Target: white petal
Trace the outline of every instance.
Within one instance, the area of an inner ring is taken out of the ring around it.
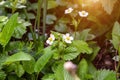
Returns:
[[[70,40],[73,40],[73,37],[70,37]]]
[[[63,39],[66,39],[66,35],[63,35]]]
[[[71,35],[68,33],[66,33],[66,36],[69,37]]]
[[[65,42],[68,43],[72,43],[71,40],[69,40],[65,39]]]
[[[50,42],[50,40],[47,40],[46,43],[49,44]]]
[[[52,34],[50,34],[50,37],[54,40],[55,40],[55,36]]]
[[[84,11],[80,11],[78,12],[81,17],[87,17],[88,16],[88,12]],[[83,13],[84,13],[84,14],[83,15]]]
[[[51,45],[52,45],[53,41],[52,41],[48,44]]]
[[[69,8],[65,10],[65,14],[71,13],[73,10],[72,8]]]

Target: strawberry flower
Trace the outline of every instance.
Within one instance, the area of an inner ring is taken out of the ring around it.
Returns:
[[[65,14],[68,14],[72,12],[73,10],[73,8],[69,8],[65,10]]]
[[[85,11],[80,11],[78,12],[81,17],[87,17],[89,13]]]
[[[55,40],[55,36],[52,34],[50,34],[50,36],[46,42],[47,44],[52,45],[53,41]]]
[[[63,36],[63,40],[67,43],[72,43],[73,37],[69,35],[71,34],[67,33],[64,35]]]

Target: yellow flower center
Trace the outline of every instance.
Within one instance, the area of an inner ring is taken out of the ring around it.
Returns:
[[[85,15],[87,13],[84,11],[82,11],[82,14]]]
[[[52,41],[54,40],[50,37],[50,38],[47,39],[51,41]]]
[[[70,40],[70,37],[66,37],[67,40]]]

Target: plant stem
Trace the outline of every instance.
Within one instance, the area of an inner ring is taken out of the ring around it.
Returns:
[[[37,28],[39,32],[40,26],[40,21],[41,13],[41,9],[43,1],[44,0],[38,0],[38,4],[37,13],[37,19],[36,17],[37,24]]]
[[[48,0],[44,0],[44,4],[43,13],[43,34],[45,40],[45,38],[46,26],[46,20],[47,8]]]
[[[35,41],[36,44],[36,36],[34,32],[33,31],[32,26],[33,25],[29,26],[31,33],[32,33],[33,41]],[[24,9],[24,12],[26,17],[29,22],[30,22],[29,18],[28,17],[26,9]]]
[[[5,54],[5,47],[3,47],[3,54]]]

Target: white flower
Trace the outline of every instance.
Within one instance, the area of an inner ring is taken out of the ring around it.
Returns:
[[[73,8],[69,8],[65,10],[65,14],[68,14],[72,12],[73,10]]]
[[[67,43],[73,43],[71,42],[73,39],[73,37],[69,35],[71,34],[67,33],[66,35],[63,35],[63,40]]]
[[[78,12],[81,17],[87,17],[89,13],[85,11],[80,11]]]
[[[55,36],[52,34],[50,34],[50,36],[46,42],[47,44],[52,45],[53,41],[55,40]]]

